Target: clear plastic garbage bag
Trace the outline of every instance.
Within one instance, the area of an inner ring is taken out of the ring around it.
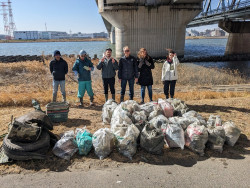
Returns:
[[[222,125],[222,121],[220,116],[218,115],[210,115],[210,116],[207,122],[207,127],[212,127],[221,126]]]
[[[104,105],[102,109],[102,119],[104,124],[110,124],[112,116],[113,113],[116,107],[118,106],[116,102],[112,99],[111,99],[107,101]]]
[[[154,126],[148,123],[148,125],[147,123],[141,133],[140,140],[140,144],[141,148],[145,149],[148,152],[154,154],[162,154],[164,145],[164,136],[162,130],[157,128]]]
[[[125,156],[132,160],[132,158],[136,152],[137,150],[137,139],[140,133],[139,129],[133,124],[126,127],[128,128],[125,128],[125,127],[118,129],[117,127],[115,134],[115,135],[117,139],[117,146],[120,153]]]
[[[74,131],[67,131],[69,132],[65,132],[63,136],[61,138],[55,145],[52,151],[54,154],[55,155],[61,158],[66,160],[70,160],[70,159],[78,150],[78,148],[74,137],[75,137]]]
[[[173,117],[174,109],[172,105],[168,102],[167,101],[162,99],[158,99],[158,103],[159,105],[162,109],[164,113],[164,114],[167,118],[172,117]]]
[[[183,151],[185,144],[185,140],[184,131],[180,125],[176,124],[168,124],[166,129],[163,129],[163,132],[165,136],[165,140],[167,144],[170,148],[176,148],[178,147],[182,149]]]
[[[196,122],[188,126],[185,132],[185,145],[191,149],[192,150],[196,152],[200,155],[203,156],[204,154],[205,144],[207,143],[208,139],[208,133],[206,127],[202,125],[202,126],[198,123]]]
[[[226,144],[228,144],[230,146],[234,146],[238,139],[241,133],[240,129],[231,121],[227,121],[229,122],[226,122],[222,125],[225,131],[226,139]]]
[[[95,153],[99,158],[101,160],[105,158],[113,151],[115,138],[114,134],[109,130],[111,129],[105,128],[101,128],[93,134],[92,140]]]
[[[220,152],[224,151],[223,150],[223,146],[226,139],[225,131],[223,127],[221,126],[210,126],[212,127],[208,127],[207,132],[208,130],[208,141],[211,146],[212,149],[217,150]]]
[[[153,118],[153,119],[149,121],[150,124],[159,129],[165,129],[169,123],[172,123],[163,115],[159,115]]]

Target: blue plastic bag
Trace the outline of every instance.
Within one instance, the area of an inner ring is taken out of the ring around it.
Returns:
[[[86,155],[91,151],[92,147],[92,134],[85,130],[81,131],[78,131],[76,137],[76,142],[79,150],[79,154],[82,155]]]

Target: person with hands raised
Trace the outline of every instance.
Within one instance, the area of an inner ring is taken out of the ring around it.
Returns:
[[[170,89],[170,97],[174,99],[175,87],[178,77],[178,73],[177,68],[180,63],[177,57],[177,55],[174,51],[169,49],[169,54],[167,57],[167,59],[163,65],[162,70],[162,81],[164,85],[164,93],[167,99],[169,98],[169,87]]]
[[[110,87],[110,90],[112,95],[112,99],[115,100],[115,80],[116,72],[119,68],[118,63],[112,56],[112,49],[108,48],[109,49],[106,49],[104,56],[98,64],[97,67],[98,70],[102,70],[103,88],[104,86],[105,101],[109,100],[108,99],[108,91]]]

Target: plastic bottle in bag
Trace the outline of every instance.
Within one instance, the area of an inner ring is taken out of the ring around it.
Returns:
[[[208,140],[212,147],[212,149],[217,150],[220,152],[224,151],[223,150],[223,147],[226,137],[224,128],[221,126],[212,126],[207,129],[208,133]]]

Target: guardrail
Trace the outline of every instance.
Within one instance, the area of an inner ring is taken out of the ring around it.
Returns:
[[[234,12],[238,10],[246,9],[250,7],[250,1],[244,1],[246,2],[241,2],[237,4],[225,7],[220,9],[216,9],[206,12],[201,12],[197,17],[196,16],[194,20],[204,18],[209,16],[213,16],[214,15],[227,13],[232,12]]]

